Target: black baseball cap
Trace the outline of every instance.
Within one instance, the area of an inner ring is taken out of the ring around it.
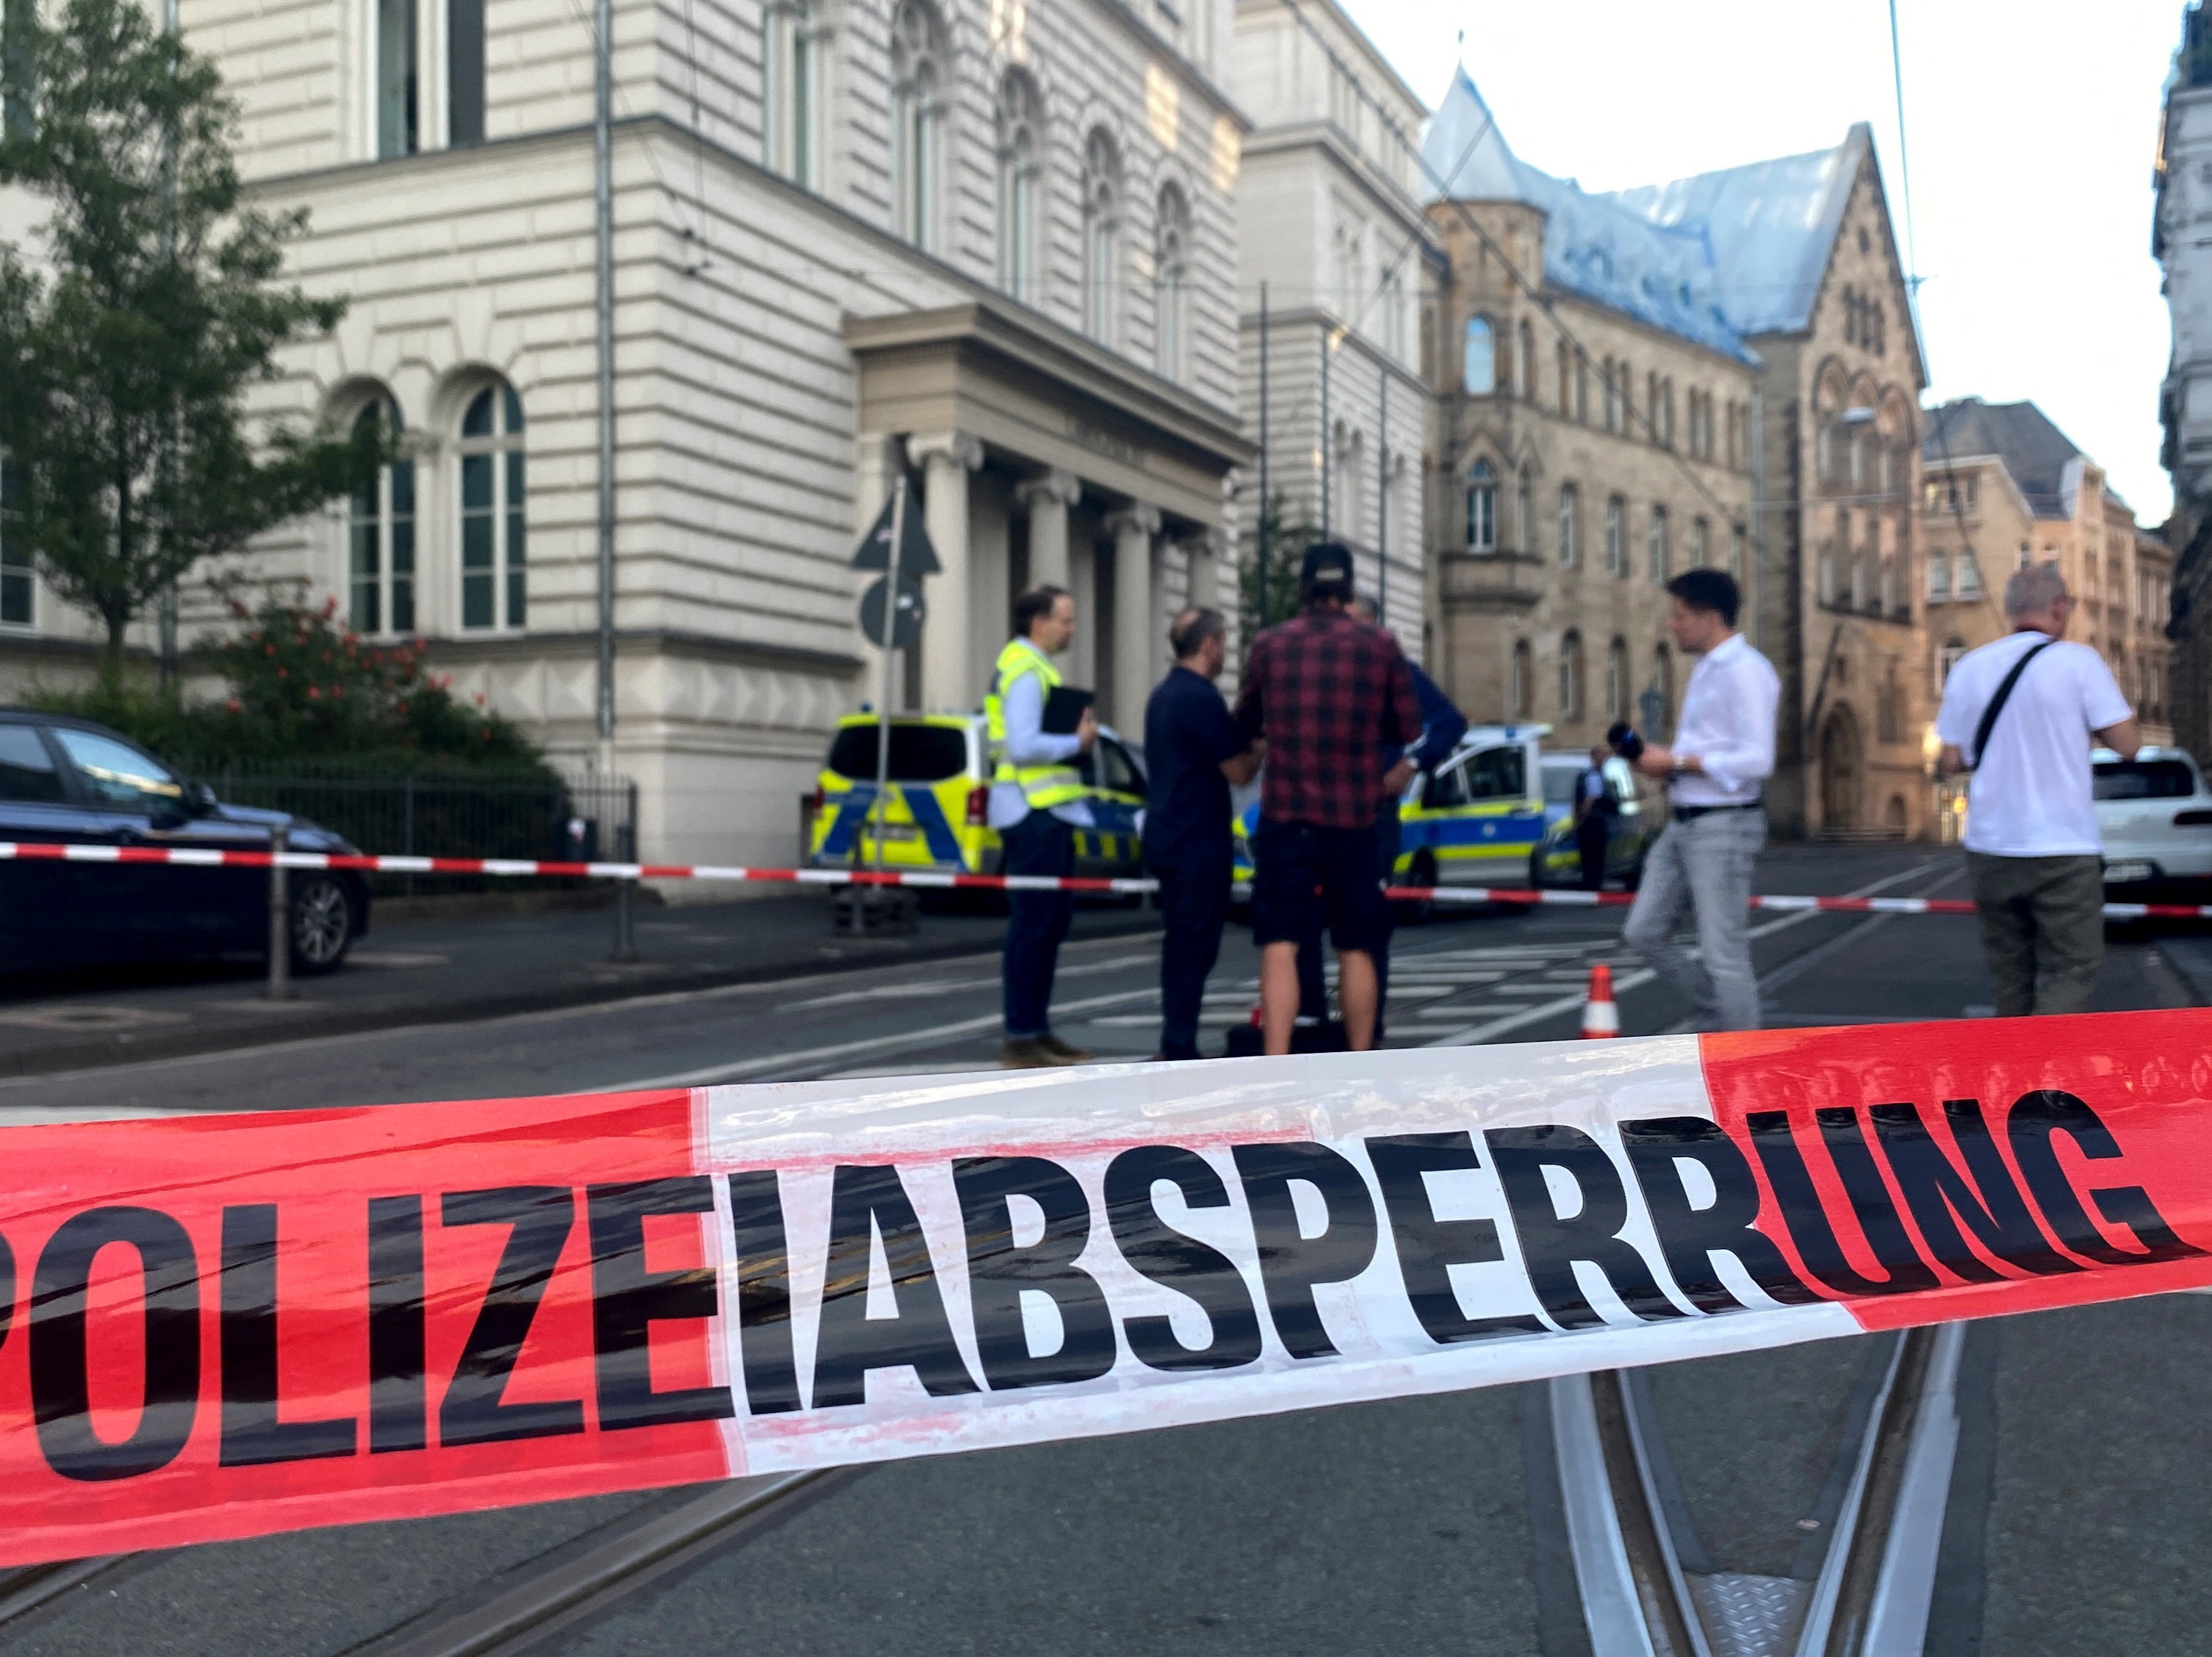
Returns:
[[[1325,541],[1310,544],[1304,552],[1300,579],[1300,592],[1306,601],[1326,598],[1349,600],[1353,591],[1354,564],[1352,551],[1342,543]]]

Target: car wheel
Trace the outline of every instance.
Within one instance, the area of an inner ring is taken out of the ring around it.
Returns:
[[[1436,864],[1432,853],[1424,850],[1415,853],[1408,866],[1407,882],[1409,886],[1434,889],[1437,882]],[[1424,922],[1433,917],[1437,906],[1432,899],[1401,901],[1394,906],[1399,922],[1410,923]]]
[[[290,894],[290,953],[292,972],[305,976],[331,972],[342,964],[354,939],[355,922],[350,901],[343,884],[326,874],[311,874],[294,886]]]
[[[1543,847],[1540,844],[1530,851],[1528,872],[1528,884],[1534,890],[1545,890],[1549,884],[1546,855]]]

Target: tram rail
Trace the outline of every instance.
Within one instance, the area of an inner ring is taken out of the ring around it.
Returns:
[[[1802,1526],[1815,1541],[1787,1576],[1719,1570],[1698,1547],[1645,1376],[1639,1371],[1610,1371],[1549,1382],[1552,1431],[1570,1551],[1592,1657],[1900,1657],[1924,1650],[1936,1586],[1936,1568],[1958,1444],[1957,1380],[1966,1325],[1951,1324],[1884,1337],[1845,1406],[1838,1454],[1825,1488]]]

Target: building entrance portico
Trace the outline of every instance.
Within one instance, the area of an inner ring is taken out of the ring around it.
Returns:
[[[1069,683],[1097,690],[1102,718],[1134,736],[1151,688],[1164,665],[1164,626],[1174,608],[1224,589],[1217,565],[1231,545],[1224,519],[1224,479],[1253,453],[1220,410],[1102,350],[1044,328],[1015,306],[988,302],[846,321],[845,336],[858,366],[862,469],[856,513],[865,528],[903,468],[944,569],[926,585],[927,616],[908,683],[910,708],[965,711],[979,705],[1018,590],[1042,582],[1066,587],[1077,600],[1079,629],[1066,668]]]

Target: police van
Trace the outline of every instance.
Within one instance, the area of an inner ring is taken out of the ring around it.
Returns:
[[[884,812],[883,864],[885,869],[955,874],[1000,874],[1004,850],[987,819],[992,768],[981,714],[896,715],[890,722],[887,801]],[[875,820],[879,721],[865,710],[841,719],[814,789],[803,801],[804,862],[816,868],[875,867]],[[1141,874],[1140,832],[1146,783],[1140,754],[1103,727],[1092,752],[1078,762],[1095,828],[1076,830],[1075,874],[1120,879]]]
[[[1430,773],[1415,775],[1401,798],[1400,844],[1393,878],[1396,884],[1415,886],[1522,885],[1547,826],[1540,761],[1540,741],[1552,731],[1548,725],[1517,723],[1471,727],[1449,756]],[[1239,880],[1250,879],[1249,838],[1260,814],[1255,789],[1237,812],[1237,864]]]

